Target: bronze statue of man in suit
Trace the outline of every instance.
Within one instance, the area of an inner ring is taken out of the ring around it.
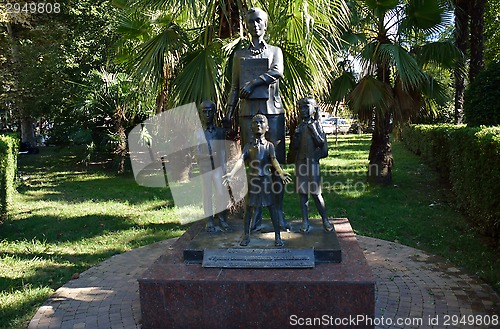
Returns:
[[[285,164],[285,118],[283,105],[279,92],[279,80],[283,75],[284,66],[281,48],[267,44],[264,38],[268,23],[268,14],[259,8],[252,8],[247,11],[246,22],[248,31],[251,36],[251,44],[247,48],[239,50],[235,53],[233,62],[231,90],[228,101],[229,110],[224,121],[230,121],[238,104],[240,108],[238,112],[240,129],[241,143],[242,148],[254,138],[251,128],[252,118],[257,114],[265,115],[269,123],[269,130],[265,136],[275,147],[276,157],[280,164]],[[273,179],[275,186],[281,186],[280,193],[276,193],[275,204],[282,229],[290,229],[289,224],[284,220],[283,211],[283,198],[284,192],[283,183],[278,174],[274,172]],[[256,222],[260,222],[261,214],[257,214]],[[255,230],[258,223],[254,223]]]
[[[213,101],[207,100],[201,103],[199,107],[200,113],[204,123],[204,128],[196,132],[196,139],[200,142],[196,148],[196,156],[200,172],[203,176],[202,183],[202,190],[204,214],[207,219],[206,232],[215,232],[219,230],[214,223],[214,214],[218,214],[220,229],[228,232],[232,230],[227,222],[227,204],[224,205],[222,177],[226,172],[226,155],[224,142],[226,133],[225,129],[215,126],[214,119],[216,111],[216,105]],[[217,208],[213,209],[213,199]]]

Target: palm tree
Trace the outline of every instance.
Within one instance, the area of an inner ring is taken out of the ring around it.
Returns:
[[[101,71],[93,70],[90,83],[86,86],[87,94],[81,105],[76,108],[79,114],[97,121],[99,117],[103,122],[108,119],[112,125],[109,135],[115,156],[118,164],[117,171],[119,174],[123,174],[125,170],[125,160],[128,153],[127,140],[126,132],[129,128],[134,126],[137,122],[138,117],[143,117],[147,115],[148,107],[147,101],[149,97],[146,90],[141,90],[133,80],[126,73],[112,73],[102,69]]]
[[[327,88],[327,79],[335,60],[335,51],[338,47],[339,26],[347,24],[348,10],[343,0],[262,0],[258,1],[244,0],[209,0],[205,1],[187,0],[142,0],[130,1],[122,0],[117,2],[124,8],[124,13],[119,19],[119,31],[124,36],[122,44],[126,60],[134,72],[153,85],[161,95],[165,96],[166,104],[174,106],[209,98],[214,100],[221,108],[225,102],[230,74],[232,54],[247,42],[243,29],[244,14],[249,7],[255,6],[263,8],[269,15],[269,43],[280,46],[283,50],[285,63],[285,75],[281,84],[285,107],[291,109],[298,98],[310,93],[319,93]]]
[[[332,85],[343,86],[332,94],[332,99],[339,100],[346,97],[351,108],[362,120],[375,122],[369,156],[368,182],[380,184],[388,184],[392,182],[393,159],[389,134],[393,123],[406,122],[421,110],[435,110],[445,97],[442,86],[425,71],[425,67],[434,63],[446,68],[453,68],[459,53],[451,42],[434,42],[432,36],[439,32],[452,18],[451,12],[446,10],[448,6],[444,1],[428,0],[413,1],[407,0],[364,0],[350,3],[355,9],[353,28],[344,35],[346,42],[350,42],[351,51],[359,50],[359,58],[364,68],[356,83],[353,72],[344,72]]]

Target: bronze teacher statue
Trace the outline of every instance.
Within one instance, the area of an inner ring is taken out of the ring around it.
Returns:
[[[266,135],[268,140],[275,146],[277,160],[281,164],[285,164],[285,118],[283,105],[279,92],[279,80],[283,75],[283,55],[280,48],[267,44],[264,39],[268,23],[268,14],[259,8],[252,8],[247,11],[246,22],[248,31],[251,36],[251,43],[248,48],[239,50],[234,54],[231,90],[228,101],[229,110],[224,121],[229,122],[234,114],[235,108],[239,104],[239,122],[242,148],[252,140],[251,122],[254,115],[259,114],[265,115],[269,123],[269,130]],[[284,229],[291,228],[284,219],[283,210],[283,197],[284,193],[283,182],[277,173],[273,169],[273,180],[279,191],[275,196],[275,204],[277,209],[280,225]],[[261,218],[261,214],[257,214],[257,223]]]

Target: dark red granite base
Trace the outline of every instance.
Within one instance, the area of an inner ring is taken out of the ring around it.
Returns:
[[[373,328],[370,323],[352,321],[358,317],[364,316],[373,319],[375,308],[375,280],[347,219],[334,220],[343,255],[342,263],[317,264],[314,269],[232,269],[204,268],[197,264],[186,264],[183,260],[183,250],[199,229],[198,224],[188,230],[166,254],[159,258],[139,279],[139,286],[143,329],[172,328],[281,328],[296,325],[306,326],[311,321],[319,321],[323,325],[332,325],[343,323],[342,328]]]

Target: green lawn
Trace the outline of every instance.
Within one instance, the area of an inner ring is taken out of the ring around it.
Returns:
[[[131,175],[118,177],[104,170],[91,169],[77,164],[82,150],[44,148],[39,155],[21,156],[19,160],[20,170],[31,179],[19,184],[15,210],[10,220],[0,225],[0,320],[0,328],[24,328],[38,307],[59,287],[69,280],[73,273],[78,273],[111,256],[146,244],[181,235],[187,227],[179,224],[183,211],[174,207],[169,189],[139,187]],[[324,195],[331,217],[348,217],[356,233],[398,242],[431,252],[449,259],[452,263],[480,276],[496,288],[500,287],[500,267],[497,257],[499,250],[472,230],[466,219],[451,207],[452,199],[447,189],[433,172],[399,143],[394,143],[394,185],[386,187],[370,187],[365,184],[365,166],[370,139],[368,135],[339,136],[338,147],[331,138],[331,156],[323,161]],[[285,196],[285,210],[287,218],[300,218],[298,195],[291,193]],[[293,166],[288,165],[287,170],[293,174]]]

